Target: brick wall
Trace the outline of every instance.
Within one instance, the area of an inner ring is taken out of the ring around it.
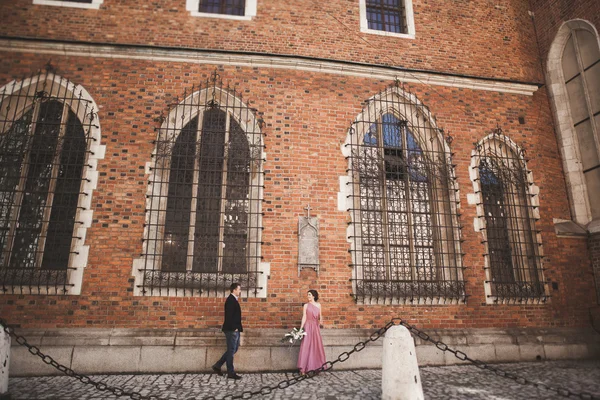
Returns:
[[[271,267],[267,299],[243,299],[245,323],[250,328],[298,326],[306,290],[313,287],[321,293],[326,328],[369,328],[382,325],[391,316],[403,316],[427,329],[587,326],[589,306],[596,302],[586,241],[555,237],[552,218],[568,219],[570,214],[564,179],[545,89],[530,96],[421,84],[408,85],[454,139],[453,148],[460,193],[468,301],[465,305],[411,306],[356,305],[352,298],[350,259],[346,230],[350,215],[337,209],[338,178],[346,173],[347,163],[340,150],[348,129],[362,108],[362,102],[388,87],[392,81],[285,69],[240,67],[170,62],[2,52],[0,56],[0,85],[30,75],[51,59],[59,74],[86,88],[99,106],[99,115],[106,155],[98,166],[100,177],[93,201],[94,221],[86,236],[91,249],[80,296],[0,295],[0,314],[12,323],[28,328],[111,327],[136,328],[214,328],[222,322],[223,299],[207,298],[133,297],[132,262],[142,251],[145,198],[148,180],[144,167],[150,159],[158,121],[153,120],[179,100],[186,89],[203,80],[217,67],[224,81],[236,87],[264,119],[268,160],[265,164],[264,225],[262,254]],[[0,5],[0,35],[58,40],[193,48],[283,54],[381,64],[501,79],[535,82],[543,80],[533,28],[525,1],[508,0],[492,6],[488,0],[437,2],[414,1],[416,40],[359,34],[358,1],[258,1],[258,15],[251,22],[190,17],[182,0],[161,0],[133,7],[129,1],[105,0],[99,11],[33,5],[31,0],[18,0]],[[487,305],[484,293],[483,247],[480,234],[472,230],[475,207],[467,204],[466,194],[473,191],[468,172],[473,145],[498,125],[527,152],[535,184],[540,187],[540,220],[545,256],[545,278],[556,283],[550,302],[540,305]],[[309,202],[320,221],[320,276],[305,270],[297,277],[297,218]]]
[[[573,19],[583,19],[588,21],[595,25],[597,30],[600,25],[600,8],[596,0],[531,0],[531,9],[534,13],[534,17],[537,36],[539,41],[540,54],[544,64],[546,64],[548,52],[556,34],[563,23]]]
[[[597,300],[600,305],[600,233],[594,233],[589,235],[588,240],[588,247],[593,270],[594,274],[593,278],[595,282],[596,286],[597,294]],[[598,316],[600,316],[600,310],[598,310]]]
[[[430,107],[440,126],[451,132],[461,198],[467,288],[468,304],[432,306],[392,306],[356,305],[351,297],[349,245],[345,236],[349,213],[337,211],[338,177],[346,174],[347,163],[340,150],[348,129],[362,108],[362,101],[387,88],[391,82],[372,79],[285,70],[229,67],[218,70],[225,82],[236,86],[264,118],[267,152],[262,256],[272,265],[267,299],[247,299],[242,302],[248,328],[298,326],[306,290],[315,287],[322,297],[326,328],[368,328],[383,324],[391,315],[401,315],[429,328],[582,326],[588,323],[587,306],[595,301],[594,289],[586,268],[574,269],[572,265],[589,265],[585,241],[556,238],[551,218],[568,218],[569,213],[561,167],[544,90],[528,96],[456,88],[409,85],[418,98]],[[56,327],[198,328],[217,327],[222,321],[222,299],[200,298],[132,297],[132,261],[141,251],[147,178],[143,166],[150,160],[157,123],[154,118],[165,112],[187,88],[207,78],[216,66],[57,56],[52,58],[58,74],[86,87],[100,108],[99,115],[106,155],[98,166],[100,177],[93,201],[94,222],[87,235],[90,253],[80,296],[0,295],[0,314],[23,327],[51,328]],[[481,237],[471,227],[476,208],[467,204],[466,194],[473,190],[468,171],[472,146],[498,124],[502,125],[505,133],[527,150],[535,183],[540,187],[540,227],[544,243],[546,278],[559,284],[546,305],[486,305],[483,289],[484,276]],[[297,217],[309,202],[320,219],[321,272],[319,277],[309,270],[297,276]],[[27,75],[44,65],[48,58],[31,54],[1,53],[0,82],[6,82],[18,76]],[[520,115],[526,119],[522,126],[517,119]]]
[[[399,66],[407,68],[443,71],[462,74],[538,82],[542,82],[533,28],[525,1],[507,0],[492,5],[488,0],[452,1],[413,1],[415,17],[416,36],[414,40],[360,33],[359,0],[320,1],[316,0],[258,0],[256,17],[249,21],[239,21],[216,18],[192,17],[185,8],[185,0],[162,0],[139,3],[117,0],[105,0],[99,10],[94,10],[34,5],[32,0],[16,0],[0,5],[0,35],[15,37],[31,37],[106,43],[123,43],[281,54],[287,54]]]

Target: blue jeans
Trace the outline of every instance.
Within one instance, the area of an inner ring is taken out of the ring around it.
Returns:
[[[237,351],[239,347],[240,339],[240,331],[225,331],[224,333],[226,338],[227,348],[225,352],[219,360],[215,365],[218,368],[222,367],[223,364],[226,363],[228,376],[235,374],[234,367],[233,363],[234,355]]]

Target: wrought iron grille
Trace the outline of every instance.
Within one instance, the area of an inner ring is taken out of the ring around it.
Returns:
[[[349,163],[351,182],[353,237],[354,288],[357,300],[409,301],[464,300],[464,293],[457,212],[458,201],[449,150],[450,136],[444,138],[443,130],[435,127],[428,110],[413,97],[397,86],[370,100],[350,131],[349,140]]]
[[[407,33],[407,29],[406,25],[404,0],[367,0],[366,5],[368,28],[370,29],[398,33]]]
[[[221,89],[223,84],[216,72],[203,85],[183,94],[185,99],[174,107],[158,131],[149,187],[143,275],[141,293],[177,295],[220,295],[234,282],[240,282],[244,290],[259,291],[257,276],[259,271],[261,236],[261,214],[263,142],[261,130],[262,121],[242,101],[241,95],[231,88]]]
[[[245,15],[245,0],[200,0],[199,7],[200,12],[230,15],[243,16]]]
[[[49,70],[43,74],[6,85],[0,95],[0,183],[0,281],[4,292],[22,292],[25,287],[29,293],[39,292],[61,294],[66,292],[69,285],[70,259],[74,254],[73,242],[77,237],[75,228],[83,222],[78,221],[79,197],[88,195],[82,191],[82,178],[90,143],[93,139],[89,134],[96,115],[89,101],[82,98],[82,92],[66,90],[74,85]]]
[[[477,158],[478,182],[483,213],[480,217],[484,223],[482,230],[487,251],[488,267],[488,283],[491,287],[491,296],[497,301],[546,301],[546,283],[542,276],[541,240],[535,226],[534,210],[537,206],[532,204],[529,188],[533,184],[528,177],[529,172],[525,164],[525,155],[522,149],[509,145],[513,142],[502,134],[502,130],[498,128],[485,140],[477,144],[473,156]]]

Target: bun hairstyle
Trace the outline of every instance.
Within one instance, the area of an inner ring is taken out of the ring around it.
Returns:
[[[314,298],[314,301],[317,301],[319,297],[318,291],[310,289],[312,290],[308,290],[308,292],[312,294]]]

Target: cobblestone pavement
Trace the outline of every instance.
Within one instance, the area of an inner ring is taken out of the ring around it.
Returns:
[[[165,399],[200,399],[211,394],[220,399],[227,394],[238,394],[246,390],[255,390],[266,384],[271,385],[292,377],[291,373],[257,373],[244,375],[242,380],[234,381],[212,374],[114,375],[97,375],[93,379],[130,391],[137,391],[144,395],[153,394]],[[440,367],[424,367],[420,369],[426,400],[457,399],[506,400],[519,399],[564,399],[559,395],[530,386],[526,386],[469,365]],[[381,370],[354,370],[350,371],[333,371],[319,375],[312,379],[258,398],[269,399],[317,399],[330,400],[353,399],[381,399]],[[539,381],[549,385],[564,387],[577,392],[586,391],[600,397],[600,360],[592,361],[561,361],[496,365],[501,368],[533,381]],[[9,379],[9,395],[11,400],[24,399],[80,400],[97,399],[108,400],[129,398],[119,397],[100,391],[73,378],[62,376],[51,377],[17,377]]]

